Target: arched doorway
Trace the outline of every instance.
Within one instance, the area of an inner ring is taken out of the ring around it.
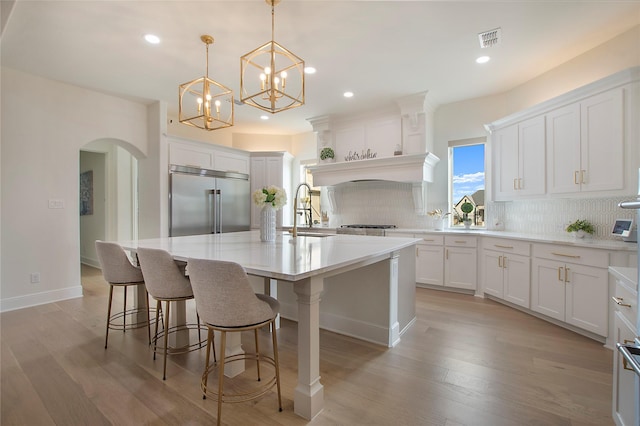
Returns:
[[[115,139],[101,139],[89,143],[83,146],[79,153],[80,189],[80,263],[95,267],[99,267],[95,246],[95,240],[128,240],[137,238],[138,230],[138,159],[143,155],[135,147],[123,141]]]

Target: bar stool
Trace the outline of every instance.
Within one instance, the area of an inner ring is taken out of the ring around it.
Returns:
[[[255,399],[267,393],[273,386],[277,386],[279,412],[282,409],[276,328],[274,323],[279,311],[279,302],[270,296],[254,293],[244,269],[238,263],[210,260],[189,259],[187,265],[195,298],[197,309],[208,329],[206,361],[201,383],[204,400],[208,394],[216,396],[218,405],[217,425],[221,425],[221,408],[223,402],[236,403]],[[265,362],[274,367],[275,375],[262,384],[242,393],[224,393],[224,371],[225,363],[255,359],[257,366],[257,379],[261,382],[260,363]],[[253,330],[255,339],[255,353],[243,353],[225,356],[226,344],[226,332],[239,332]],[[271,326],[273,357],[260,354],[258,343],[258,329],[265,326]],[[213,341],[214,330],[221,333],[221,360],[210,364],[209,352]],[[218,383],[217,390],[208,388],[208,376],[218,367]]]
[[[137,254],[148,291],[157,302],[155,332],[152,339],[155,361],[156,353],[163,352],[163,380],[166,380],[166,365],[167,355],[181,354],[193,351],[204,347],[205,343],[200,330],[206,330],[206,326],[200,324],[200,319],[197,311],[197,324],[187,323],[170,327],[170,303],[190,300],[194,298],[189,278],[185,277],[185,262],[175,262],[169,252],[160,249],[138,248]],[[168,340],[170,334],[189,333],[189,330],[198,330],[198,340],[194,344],[187,341],[184,345],[176,346],[170,346]],[[164,316],[164,322],[163,329],[158,332],[159,315],[161,311]],[[162,340],[162,345],[158,346],[158,340]],[[161,302],[166,302],[163,310]]]
[[[143,275],[140,269],[133,265],[120,245],[116,243],[108,242],[97,240],[95,244],[98,257],[102,270],[103,276],[110,286],[109,293],[105,342],[105,350],[108,344],[109,330],[112,329],[125,331],[131,329],[141,328],[146,326],[148,331],[149,344],[151,342],[150,321],[148,295],[145,289],[146,298],[145,305],[130,309],[127,309],[127,288],[131,286],[145,286]],[[124,288],[124,299],[123,310],[111,315],[114,286]],[[147,319],[141,320],[134,317],[144,313]],[[133,318],[127,323],[127,317]]]

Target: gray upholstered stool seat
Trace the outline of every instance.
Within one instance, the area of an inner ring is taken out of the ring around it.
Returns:
[[[218,426],[221,422],[221,407],[223,402],[242,402],[260,397],[276,386],[277,390],[279,410],[282,411],[276,327],[275,323],[279,310],[279,301],[266,295],[254,293],[244,269],[238,263],[211,260],[189,259],[187,265],[195,298],[197,310],[208,329],[208,337],[206,363],[202,377],[201,386],[204,399],[208,395],[216,396],[218,404]],[[244,390],[233,393],[224,391],[224,363],[251,360],[256,361],[258,382],[262,379],[260,375],[260,363],[264,362],[274,367],[274,375],[259,385],[254,386],[249,390]],[[226,333],[231,332],[240,332],[254,330],[255,346],[255,353],[246,352],[225,357],[226,343]],[[273,357],[268,356],[260,353],[258,342],[258,329],[266,326],[271,326]],[[209,349],[213,342],[214,330],[220,332],[221,360],[210,364]],[[217,389],[208,386],[208,376],[218,368],[218,384]]]
[[[146,248],[138,248],[137,253],[148,292],[157,301],[155,334],[152,339],[155,360],[156,353],[163,353],[163,380],[166,379],[166,365],[167,355],[182,354],[205,347],[205,342],[201,334],[201,330],[208,330],[205,326],[201,324],[197,311],[197,324],[190,323],[180,324],[170,327],[170,310],[171,302],[186,301],[194,298],[190,282],[184,272],[185,262],[175,262],[169,253],[163,250]],[[169,335],[190,334],[190,330],[197,330],[197,337],[189,336],[185,343],[174,346],[169,345]],[[161,311],[164,316],[164,325],[162,330],[158,331],[158,316]],[[162,309],[162,302],[166,303]]]
[[[145,286],[143,275],[140,269],[132,264],[122,247],[116,243],[97,240],[95,244],[98,258],[101,265],[103,277],[110,284],[109,293],[105,342],[105,348],[107,348],[110,329],[126,331],[126,330],[147,327],[149,341],[150,343],[150,325],[148,295],[145,290],[146,300],[138,302],[138,307],[127,308],[127,288],[131,286]],[[122,310],[112,314],[113,287],[122,287],[124,291],[124,301]]]

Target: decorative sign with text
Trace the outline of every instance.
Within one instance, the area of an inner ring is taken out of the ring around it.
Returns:
[[[373,152],[372,153],[370,149],[365,150],[367,151],[363,150],[359,153],[353,151],[349,151],[349,155],[345,156],[345,162],[354,161],[368,159],[372,159],[377,157],[377,152]]]

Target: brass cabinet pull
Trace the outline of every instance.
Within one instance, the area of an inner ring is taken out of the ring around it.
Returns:
[[[558,267],[558,280],[562,282],[563,281],[564,281],[561,276],[562,267]]]
[[[585,184],[584,175],[586,172],[586,170],[581,170],[580,173],[580,182],[581,184]]]
[[[466,244],[467,242],[468,241],[460,240],[456,240],[453,242],[457,243]]]
[[[514,178],[513,181],[513,189],[515,190],[519,189],[517,187],[517,178]]]
[[[518,188],[519,190],[523,189],[522,186],[522,178],[518,178]]]
[[[496,244],[493,245],[498,248],[512,249],[515,247],[511,246],[508,246]]]
[[[564,281],[565,283],[569,283],[570,282],[568,278],[569,274],[570,268],[565,267],[564,269],[565,271],[565,277]]]
[[[613,296],[612,295],[612,299],[618,306],[627,307],[633,307],[629,304],[623,303],[624,298],[620,298]]]
[[[498,259],[498,267],[500,268],[504,267],[502,265],[502,260],[503,256],[499,256]]]
[[[446,249],[445,252],[445,259],[448,260],[448,249]]]
[[[432,242],[436,240],[433,239],[429,239],[423,238],[423,241]]]
[[[503,269],[505,269],[507,268],[507,257],[505,256],[503,256],[503,263],[502,261],[503,267],[502,265]]]
[[[572,258],[578,259],[582,256],[578,255],[573,255],[560,253],[554,252],[550,253],[557,256]]]
[[[580,185],[578,184],[580,184],[578,180],[578,175],[579,171],[574,171],[574,184]]]

